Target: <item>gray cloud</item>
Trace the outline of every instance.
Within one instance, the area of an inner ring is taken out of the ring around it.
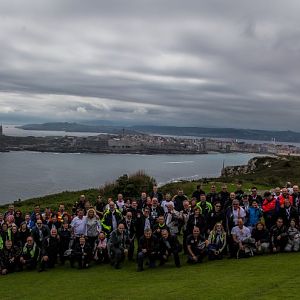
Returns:
[[[231,0],[223,1],[143,1],[95,1],[60,0],[44,1],[0,1],[0,42],[0,119],[6,122],[18,120],[27,122],[31,120],[72,120],[103,119],[174,125],[212,126],[272,129],[290,129],[297,130],[300,87],[300,23],[298,15],[300,2],[289,0],[284,2],[277,0],[243,2]]]

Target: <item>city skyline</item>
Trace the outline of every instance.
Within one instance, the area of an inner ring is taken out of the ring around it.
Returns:
[[[2,41],[0,60],[0,121],[7,123],[27,123],[51,121],[85,121],[98,119],[124,123],[149,124],[180,126],[218,127],[300,131],[297,125],[300,88],[298,83],[300,75],[300,21],[298,17],[300,2],[290,0],[283,2],[278,0],[242,2],[237,0],[219,1],[113,1],[60,1],[56,0],[44,2],[34,0],[9,2],[0,0],[0,12],[1,22],[0,37]]]

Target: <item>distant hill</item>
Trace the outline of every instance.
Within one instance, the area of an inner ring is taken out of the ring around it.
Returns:
[[[187,127],[165,126],[151,126],[143,125],[125,126],[111,125],[113,124],[104,125],[106,121],[101,121],[102,125],[94,125],[74,123],[64,122],[59,122],[39,124],[30,124],[17,127],[26,130],[62,131],[71,132],[86,132],[101,133],[120,134],[125,129],[127,134],[143,133],[148,134],[175,135],[173,136],[191,136],[211,138],[224,138],[250,140],[271,141],[274,139],[281,142],[300,143],[300,133],[291,131],[272,131],[262,130],[246,129],[224,128]]]
[[[300,133],[291,131],[272,131],[262,130],[246,129],[224,128],[216,128],[194,127],[185,127],[163,126],[132,126],[133,129],[139,132],[168,135],[187,136],[207,137],[214,138],[225,138],[236,139],[253,140],[270,141],[275,138],[276,141],[287,142],[300,142]]]
[[[98,126],[93,125],[89,125],[76,123],[62,122],[52,122],[54,123],[33,124],[29,124],[16,127],[25,130],[32,130],[51,131],[55,131],[76,132],[80,132],[101,133],[116,134],[120,134],[122,133],[124,128],[120,126],[112,126],[96,125]],[[128,128],[125,128],[127,134],[133,134],[138,133],[133,130],[133,129],[126,127]]]

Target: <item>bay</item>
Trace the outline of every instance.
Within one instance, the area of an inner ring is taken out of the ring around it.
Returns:
[[[6,153],[0,153],[0,204],[8,203],[19,199],[23,200],[33,197],[41,196],[68,190],[79,190],[87,188],[98,187],[108,182],[112,182],[120,176],[124,174],[132,174],[140,170],[142,170],[156,179],[159,184],[163,184],[170,181],[186,179],[195,179],[205,177],[215,177],[219,176],[224,162],[225,166],[246,164],[250,158],[259,155],[248,153],[230,153],[226,154],[218,153],[213,153],[198,155],[149,155],[127,154],[92,154],[84,153],[80,154],[60,153],[17,152],[10,152]]]

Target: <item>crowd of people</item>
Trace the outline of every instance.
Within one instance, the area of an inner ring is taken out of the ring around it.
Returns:
[[[244,258],[267,253],[299,251],[300,239],[299,225],[300,195],[298,186],[289,183],[284,187],[277,187],[271,191],[267,191],[261,196],[253,186],[250,194],[245,193],[240,182],[235,192],[228,192],[226,184],[218,193],[215,184],[211,184],[209,193],[205,193],[200,184],[189,199],[181,189],[173,197],[170,193],[162,194],[155,185],[150,193],[142,192],[138,199],[123,198],[121,192],[115,200],[111,198],[104,200],[100,195],[93,204],[83,194],[70,211],[66,211],[64,204],[60,204],[56,211],[36,205],[33,211],[24,214],[10,204],[6,213],[0,213],[0,273],[4,275],[25,269],[36,269],[41,272],[54,267],[59,263],[63,266],[68,260],[70,267],[87,268],[94,264],[111,264],[113,268],[120,269],[125,259],[136,262],[137,271],[143,271],[146,265],[150,268],[163,265],[172,258],[176,267],[181,267],[181,261],[185,256],[188,263],[192,264],[201,263],[206,257],[210,260],[219,260],[224,257],[235,258]]]

